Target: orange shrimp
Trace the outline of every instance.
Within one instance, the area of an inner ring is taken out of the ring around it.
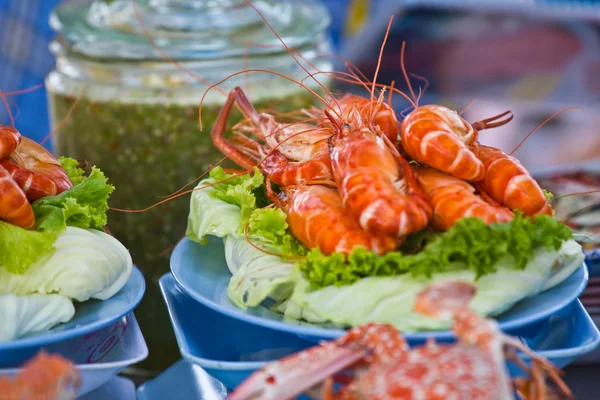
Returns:
[[[25,137],[21,137],[21,142],[10,156],[0,161],[0,165],[6,170],[25,194],[28,200],[32,202],[43,197],[56,195],[72,187],[71,181],[63,168],[56,158],[49,152],[36,142]]]
[[[429,105],[419,106],[404,66],[404,56],[405,44],[403,42],[401,52],[401,67],[413,100],[406,96],[414,109],[403,120],[400,131],[402,147],[409,156],[420,163],[430,166],[465,180],[475,182],[483,179],[485,175],[484,167],[482,161],[477,158],[477,149],[478,131],[501,126],[511,121],[513,117],[511,115],[503,120],[499,120],[511,111],[471,124],[465,120],[455,111],[439,105]]]
[[[513,217],[513,213],[507,208],[497,204],[493,201],[479,196],[475,194],[475,188],[468,182],[432,168],[422,167],[413,167],[416,178],[431,203],[433,210],[432,226],[437,230],[446,231],[461,219],[467,217],[475,217],[480,218],[487,224],[509,222]]]
[[[501,126],[512,120],[512,116],[497,122],[491,122],[507,115],[509,112],[471,124],[459,116],[456,111],[437,105],[426,105],[415,108],[402,122],[401,131],[402,146],[406,153],[415,160],[465,180],[475,182],[482,180],[485,175],[483,163],[477,156],[478,152],[478,130]]]
[[[11,127],[7,126],[0,125],[0,160],[8,156],[13,153],[21,141],[21,136],[19,132],[15,129]]]
[[[33,210],[24,193],[14,180],[8,171],[0,165],[0,219],[26,229],[30,229],[34,227],[35,221]]]
[[[477,184],[481,192],[484,192],[497,202],[511,209],[518,209],[528,216],[543,215],[552,215],[552,209],[541,188],[524,166],[515,158],[494,147],[479,145],[478,156],[484,166],[485,178]]]
[[[71,362],[57,355],[49,355],[42,351],[31,360],[26,363],[15,378],[0,377],[0,398],[6,400],[36,400],[75,399],[81,383],[80,375]]]
[[[373,234],[360,228],[353,218],[349,216],[342,206],[340,197],[336,190],[320,185],[301,185],[284,187],[279,196],[275,195],[271,189],[270,184],[267,184],[268,195],[275,204],[286,212],[288,224],[293,235],[308,248],[318,248],[326,255],[337,252],[348,254],[356,247],[363,247],[378,254],[384,254],[397,248],[400,242],[395,237]]]
[[[211,134],[213,144],[233,161],[243,168],[252,169],[255,165],[274,182],[282,186],[302,184],[314,181],[332,181],[329,152],[327,141],[331,134],[329,130],[306,123],[281,124],[275,121],[272,115],[257,112],[248,99],[241,88],[236,87],[230,93],[213,127]],[[236,146],[224,137],[227,124],[227,119],[235,102],[238,107],[247,119],[234,127],[234,139],[243,145]],[[247,137],[248,132],[266,142],[266,147],[260,146],[258,142]]]
[[[396,150],[392,145],[385,142],[386,137],[377,135],[363,124],[358,118],[354,118],[351,124],[343,124],[330,115],[332,121],[336,127],[336,131],[331,140],[331,155],[333,172],[344,207],[356,218],[362,228],[371,232],[401,237],[420,230],[427,225],[432,214],[431,207],[414,179],[410,165],[398,154],[391,153]]]

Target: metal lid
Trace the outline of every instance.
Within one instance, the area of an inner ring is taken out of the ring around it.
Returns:
[[[207,60],[279,53],[285,51],[281,43],[256,11],[243,0],[72,0],[60,5],[51,16],[50,23],[60,34],[55,51],[74,53],[94,58],[130,60],[163,60],[164,56],[154,47],[148,34],[165,55],[178,60]],[[251,3],[264,17],[288,46],[297,49],[318,46],[318,41],[324,40],[330,18],[324,6],[316,0],[255,0]]]

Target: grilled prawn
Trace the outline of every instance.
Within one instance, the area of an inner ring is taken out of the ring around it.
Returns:
[[[35,218],[32,207],[28,201],[26,196],[7,170],[0,165],[0,219],[4,220],[20,227],[27,229],[33,228],[35,224]]]
[[[0,125],[0,160],[11,155],[14,152],[21,141],[21,134],[15,129],[11,127],[5,126]]]
[[[466,306],[475,294],[475,287],[469,283],[446,281],[429,286],[416,296],[415,311],[434,317],[454,319],[453,329],[460,341],[456,344],[438,344],[431,340],[421,347],[410,349],[401,334],[393,326],[374,324],[353,328],[344,336],[332,342],[327,342],[270,364],[253,374],[230,395],[229,400],[264,399],[290,399],[320,384],[321,398],[328,400],[345,400],[364,399],[375,400],[448,399],[499,400],[514,399],[514,391],[506,366],[506,360],[513,360],[527,372],[530,378],[517,380],[516,391],[526,399],[550,399],[557,395],[572,398],[572,393],[558,375],[559,370],[546,360],[533,352],[522,342],[501,332],[495,321],[481,318]],[[354,371],[353,378],[343,374],[341,381],[346,383],[335,393],[333,389],[334,378],[349,369]],[[532,367],[527,367],[517,356],[515,350],[519,350],[533,358]],[[554,381],[556,388],[547,385],[547,377]]]
[[[518,209],[528,216],[543,215],[552,215],[552,209],[541,188],[524,166],[515,158],[494,147],[480,145],[478,155],[484,166],[485,177],[478,185],[482,191],[501,204],[511,209]]]
[[[470,183],[432,168],[422,167],[413,167],[416,178],[433,207],[433,217],[431,223],[434,228],[442,231],[446,231],[461,219],[467,217],[479,217],[487,224],[509,222],[513,217],[513,213],[507,208],[498,204],[492,200],[483,198],[475,193],[476,189]]]
[[[275,204],[286,212],[288,224],[293,235],[308,248],[319,248],[325,255],[337,252],[348,254],[356,247],[363,247],[378,254],[383,254],[396,249],[399,243],[395,237],[383,235],[374,235],[360,228],[354,219],[346,213],[342,206],[340,197],[336,190],[320,185],[301,185],[284,187],[278,197],[272,191],[270,185],[267,185],[268,195]]]
[[[22,137],[16,129],[5,126],[0,126],[0,218],[20,227],[28,229],[35,226],[35,218],[30,203],[40,198],[58,194],[72,187],[72,183],[65,171],[55,157],[40,145],[26,137]]]
[[[483,163],[478,157],[478,130],[501,126],[512,120],[512,116],[497,122],[492,122],[508,114],[508,112],[488,119],[471,124],[459,116],[456,111],[437,105],[427,105],[416,107],[402,122],[401,131],[402,147],[410,157],[419,162],[467,181],[476,182],[485,178],[485,169]]]
[[[330,141],[333,174],[342,200],[342,204],[356,219],[361,227],[375,234],[393,235],[401,237],[423,229],[431,218],[433,210],[414,179],[410,165],[399,155],[392,152],[393,146],[386,144],[385,136],[376,134],[364,124],[359,114],[355,113],[350,119],[350,123],[344,124],[331,115],[336,131]]]
[[[20,143],[12,153],[6,158],[0,161],[0,165],[9,173],[17,184],[23,191],[26,195],[28,200],[32,202],[40,198],[48,196],[53,196],[71,188],[72,184],[67,174],[57,159],[41,145],[30,139],[22,137]]]

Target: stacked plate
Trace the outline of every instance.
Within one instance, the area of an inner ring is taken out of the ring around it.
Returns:
[[[118,373],[128,366],[144,360],[149,352],[133,312],[142,298],[145,290],[145,281],[140,271],[134,267],[126,284],[112,297],[104,301],[92,300],[77,304],[75,316],[67,323],[58,326],[42,334],[0,343],[0,376],[13,376],[19,372],[19,366],[32,357],[41,350],[51,353],[59,354],[73,361],[81,375],[82,383],[79,394],[85,398],[103,398],[101,391],[109,389],[101,387],[110,382],[119,393],[125,393],[127,389],[132,390],[133,383],[122,379],[112,380]],[[93,390],[95,395],[91,397]]]
[[[188,363],[176,364],[162,376],[138,389],[139,399],[154,400],[152,393],[158,393],[176,385],[179,391],[183,385],[190,391],[186,398],[223,398],[226,388],[233,389],[250,374],[269,362],[313,345],[318,341],[332,339],[344,334],[343,330],[331,329],[285,320],[283,316],[270,310],[267,305],[244,310],[239,309],[229,300],[227,289],[231,275],[225,261],[223,244],[217,240],[210,240],[207,246],[184,239],[178,244],[171,257],[171,273],[161,277],[160,283],[183,359]],[[533,297],[524,300],[497,318],[503,330],[522,339],[533,349],[562,368],[597,347],[600,342],[600,333],[578,298],[588,283],[587,267],[583,265],[568,278],[558,285]],[[451,331],[405,334],[410,345],[422,344],[428,336],[442,342],[456,339]],[[202,390],[212,390],[217,397],[203,397]],[[195,378],[184,381],[175,377],[191,375]],[[517,370],[510,371],[517,375]]]

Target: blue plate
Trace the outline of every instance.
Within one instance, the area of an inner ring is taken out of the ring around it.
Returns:
[[[292,353],[297,350],[315,345],[307,340],[303,342],[289,334],[257,326],[217,313],[198,303],[186,294],[170,275],[165,275],[159,281],[170,315],[182,356],[187,361],[201,367],[209,374],[220,381],[228,388],[234,388],[253,372],[262,367],[265,363]],[[527,337],[520,337],[528,346],[561,368],[574,361],[577,357],[590,352],[600,344],[600,333],[580,302],[576,300],[541,323],[539,330]],[[519,370],[509,364],[510,374],[517,375]],[[252,361],[246,361],[250,354],[254,355]],[[205,321],[211,322],[208,330]],[[529,357],[521,356],[527,363]]]
[[[160,400],[169,399],[173,400],[177,399],[186,400],[225,400],[227,396],[227,390],[222,383],[209,375],[200,367],[183,360],[179,360],[160,375],[153,380],[145,382],[138,387],[137,392],[137,400]]]
[[[50,344],[78,337],[101,329],[117,321],[133,310],[138,304],[142,298],[145,290],[145,282],[142,274],[137,268],[133,267],[130,277],[122,289],[109,299],[105,300],[91,300],[76,304],[76,313],[70,321],[41,334],[12,341],[0,342],[0,367],[9,367],[18,364],[31,357],[42,348]]]
[[[261,367],[265,360],[271,360],[280,358],[311,346],[312,342],[306,341],[292,334],[275,331],[229,317],[199,304],[184,293],[176,283],[171,274],[165,274],[159,281],[162,293],[167,305],[178,344],[183,358],[201,366],[210,374],[221,381],[228,387],[233,387],[255,370]]]
[[[94,332],[45,346],[44,350],[50,353],[61,355],[71,360],[76,366],[82,379],[79,395],[84,395],[100,387],[108,382],[126,367],[144,360],[148,355],[148,349],[138,324],[132,312],[113,323]],[[13,376],[19,371],[19,367],[0,369],[0,376]]]
[[[89,393],[78,398],[78,400],[104,400],[108,399],[115,400],[136,400],[136,390],[134,382],[126,378],[116,377],[104,385]]]
[[[254,324],[295,334],[305,339],[314,341],[327,340],[338,337],[345,332],[341,330],[310,326],[295,321],[283,320],[283,316],[262,306],[249,309],[245,311],[236,307],[228,298],[227,289],[231,275],[226,264],[222,241],[213,237],[209,237],[209,245],[202,245],[184,238],[176,247],[171,258],[171,270],[175,279],[188,294],[197,301],[223,314]],[[588,280],[587,270],[584,266],[575,271],[569,278],[553,288],[537,295],[521,301],[508,311],[497,318],[503,331],[521,334],[518,330],[545,319],[557,311],[562,309],[574,301],[584,289]],[[427,337],[432,337],[439,341],[454,340],[454,334],[449,331],[436,331],[407,334],[406,338],[411,343],[423,342]]]

